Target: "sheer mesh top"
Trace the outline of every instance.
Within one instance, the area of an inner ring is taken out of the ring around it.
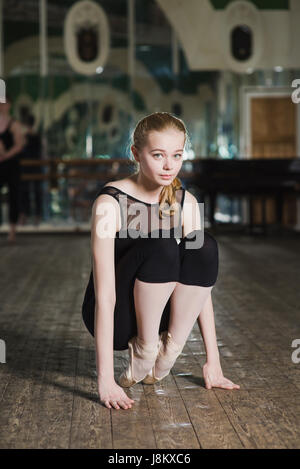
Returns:
[[[169,237],[182,238],[182,211],[185,194],[185,188],[180,188],[175,191],[176,201],[172,207],[176,212],[171,216],[166,215],[161,218],[159,216],[159,203],[153,204],[143,202],[115,187],[111,186],[106,186],[99,191],[96,197],[102,194],[107,194],[113,196],[119,203],[121,215],[121,229],[116,234],[116,239],[127,238],[152,237],[150,238]],[[164,208],[168,210],[170,206],[167,203]]]

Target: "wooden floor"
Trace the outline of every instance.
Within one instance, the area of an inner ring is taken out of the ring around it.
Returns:
[[[219,279],[212,292],[219,348],[224,375],[241,385],[241,390],[205,390],[201,368],[205,361],[203,343],[196,323],[182,353],[168,377],[162,382],[155,385],[137,384],[127,392],[136,402],[131,410],[110,410],[99,404],[96,385],[94,344],[81,319],[81,304],[90,269],[90,236],[80,235],[25,235],[20,236],[15,247],[7,247],[4,235],[0,239],[0,338],[6,341],[6,363],[0,364],[0,448],[7,448],[224,448],[300,448],[300,364],[294,364],[291,359],[293,339],[300,339],[300,236],[292,235],[283,238],[218,234],[220,261]],[[117,377],[126,364],[127,351],[115,352],[115,371]]]

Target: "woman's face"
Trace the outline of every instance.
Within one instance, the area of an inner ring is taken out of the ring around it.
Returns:
[[[182,132],[173,128],[169,128],[163,131],[152,131],[148,133],[148,137],[146,145],[138,152],[133,151],[140,164],[140,171],[150,180],[161,186],[165,186],[170,185],[180,171],[182,164],[185,139],[185,134]],[[171,178],[163,178],[162,175],[171,175]]]

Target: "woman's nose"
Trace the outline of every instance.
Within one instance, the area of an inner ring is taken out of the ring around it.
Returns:
[[[166,158],[164,162],[164,167],[165,169],[169,169],[173,167],[172,166],[171,160],[170,160]]]

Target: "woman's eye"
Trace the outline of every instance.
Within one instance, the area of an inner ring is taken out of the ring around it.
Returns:
[[[182,155],[181,154],[178,154],[174,155],[175,157],[177,156],[180,157],[175,159],[180,159]],[[163,154],[154,154],[155,158],[156,156],[160,156]]]

